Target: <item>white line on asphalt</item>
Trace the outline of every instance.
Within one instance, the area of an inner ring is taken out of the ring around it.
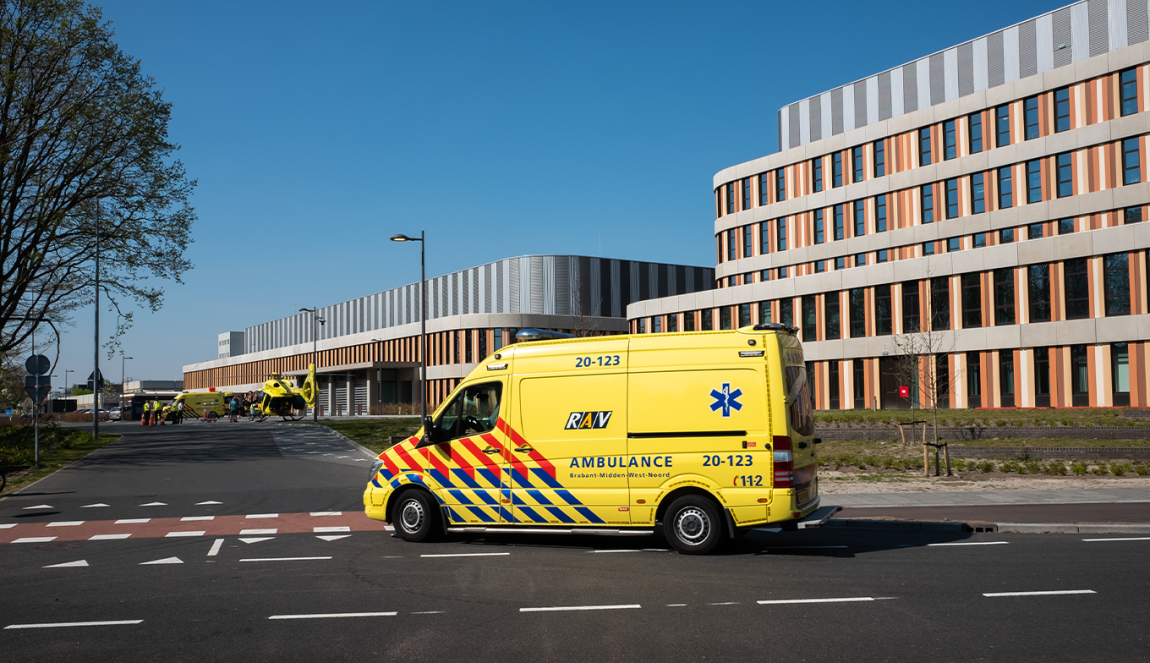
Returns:
[[[96,503],[94,504],[84,505],[79,508],[96,508],[109,507],[110,505],[103,503]]]
[[[241,530],[240,535],[245,536],[262,535],[277,534],[278,530],[274,528],[266,528],[264,529],[247,529]]]
[[[215,540],[212,546],[206,556],[217,556],[225,540],[226,539],[221,538]]]
[[[315,512],[310,512],[310,516],[341,516],[343,512],[339,511],[319,511]]]
[[[643,549],[643,551],[652,552],[671,552],[671,550],[669,549]]]
[[[219,505],[223,503],[216,501],[206,501],[204,502],[197,503],[194,505]]]
[[[267,618],[270,620],[312,619],[343,618],[366,617],[387,617],[396,616],[398,612],[361,612],[359,613],[329,613],[309,614],[287,615],[274,615]]]
[[[51,537],[30,537],[18,538],[10,543],[41,543],[50,542],[58,537],[53,536]]]
[[[1095,594],[1094,590],[1056,590],[1052,591],[1013,592],[989,593],[982,593],[986,597],[1012,597],[1035,596],[1066,595]]]
[[[121,620],[117,621],[100,621],[78,622],[56,623],[24,624],[15,624],[6,626],[4,630],[17,629],[50,628],[71,627],[96,626],[121,625],[132,625],[142,623],[143,620]]]
[[[7,523],[5,524],[0,524],[0,529],[7,529],[12,528],[16,526],[16,523]]]
[[[23,507],[23,510],[44,509],[52,509],[53,507],[49,505],[43,504],[41,505],[37,505],[33,506]]]
[[[338,535],[318,535],[317,538],[330,542],[344,538],[347,538],[351,536],[350,534],[342,534]]]
[[[461,557],[492,556],[501,556],[510,555],[510,552],[490,552],[488,553],[467,553],[445,554],[422,554],[421,557],[428,558]]]
[[[624,605],[604,605],[582,606],[544,607],[520,608],[519,612],[542,612],[565,611],[581,611],[604,610],[629,609],[641,609],[641,604],[626,604]]]
[[[640,552],[643,550],[635,549],[613,549],[609,550],[598,550],[586,551],[589,553],[623,553]]]
[[[140,565],[156,565],[179,564],[183,564],[183,562],[180,558],[176,557],[170,557],[163,559],[140,563]]]
[[[971,546],[994,545],[1005,545],[1010,542],[1005,541],[990,541],[986,542],[964,542],[942,543],[937,543],[927,544],[927,547],[961,546]]]
[[[758,604],[765,605],[800,604],[815,603],[859,602],[868,602],[876,600],[872,597],[845,597],[843,598],[802,599],[780,600],[763,600],[757,601]]]
[[[199,521],[210,521],[214,520],[215,516],[193,516],[189,517],[184,517],[180,519],[182,522]]]
[[[687,604],[667,604],[667,607],[686,607]]]
[[[244,516],[249,519],[270,518],[276,518],[280,515],[277,513],[270,513],[266,514],[251,514]]]
[[[434,614],[443,614],[446,612],[444,611],[422,611],[418,612],[412,612],[411,614],[415,615]]]
[[[206,532],[204,531],[173,531],[175,532],[170,532],[165,535],[165,538],[186,537],[195,537],[204,536]]]
[[[349,526],[330,526],[326,527],[313,527],[313,533],[324,533],[347,532],[351,531]]]
[[[1125,538],[1099,538],[1083,539],[1083,541],[1088,542],[1124,541],[1145,541],[1150,540],[1150,537],[1127,537]]]
[[[769,548],[771,550],[805,549],[845,549],[850,546],[845,545],[823,545],[819,546],[790,546]]]
[[[54,522],[47,523],[47,527],[54,527],[77,526],[82,525],[86,521],[58,521]]]
[[[127,533],[122,534],[107,534],[95,535],[87,539],[91,541],[100,540],[118,540],[130,538],[131,534]]]
[[[45,566],[41,568],[70,568],[87,567],[90,565],[84,560],[79,560],[77,561],[69,562]]]
[[[238,539],[246,544],[251,544],[265,541],[272,540],[276,537],[272,537],[241,537]]]
[[[715,603],[707,603],[706,605],[716,606],[725,605],[739,605],[739,602],[717,602]]]
[[[242,562],[252,562],[275,561],[298,561],[321,560],[329,560],[333,558],[330,556],[313,556],[311,557],[293,557],[271,558],[248,558],[239,560]]]
[[[139,505],[141,507],[165,506],[168,504],[161,502],[150,502],[152,503],[148,503]]]
[[[149,522],[152,519],[148,518],[140,518],[136,519],[124,519],[116,520],[114,524],[140,524]]]

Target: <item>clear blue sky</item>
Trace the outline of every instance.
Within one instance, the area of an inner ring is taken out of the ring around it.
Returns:
[[[139,59],[174,107],[170,131],[190,176],[200,182],[192,201],[199,214],[189,255],[195,266],[182,284],[169,283],[161,312],[140,311],[124,341],[131,378],[177,379],[184,364],[215,358],[217,334],[418,280],[418,248],[386,241],[394,233],[428,231],[428,276],[525,253],[569,253],[714,266],[712,175],[723,168],[776,151],[778,107],[1062,6],[1050,2],[969,0],[963,3],[885,2],[396,2],[249,2],[109,0],[100,3],[123,51]],[[64,334],[57,384],[70,368],[83,380],[93,367],[91,308]],[[105,377],[119,381],[120,361],[100,354]],[[116,316],[103,314],[102,328],[109,332]]]

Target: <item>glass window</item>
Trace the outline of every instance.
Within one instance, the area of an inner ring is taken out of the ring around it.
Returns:
[[[920,324],[920,309],[919,282],[914,281],[903,283],[901,288],[902,292],[902,301],[903,333],[913,333],[921,331]]]
[[[950,253],[956,252],[961,250],[961,238],[949,238],[946,240],[947,252]]]
[[[493,352],[497,352],[502,349],[503,345],[503,332],[502,328],[495,328],[493,331]]]
[[[1057,167],[1057,193],[1058,197],[1066,197],[1072,195],[1073,191],[1072,182],[1072,158],[1070,153],[1061,154],[1056,157]]]
[[[1044,223],[1037,223],[1031,224],[1027,227],[1028,231],[1028,239],[1038,239],[1044,237]]]
[[[731,214],[735,212],[735,206],[734,183],[731,182],[726,184],[726,210],[727,214]]]
[[[851,338],[862,337],[866,335],[865,314],[865,290],[861,288],[850,289],[849,295],[850,325],[850,334]]]
[[[743,227],[743,258],[753,257],[753,226],[748,225]]]
[[[858,237],[866,234],[866,226],[865,201],[861,200],[854,202],[853,209],[854,236]]]
[[[770,190],[768,173],[762,173],[758,176],[759,182],[759,205],[762,206],[769,204],[768,194]]]
[[[955,120],[950,120],[943,123],[944,145],[944,160],[954,159],[957,155],[956,150],[956,139]]]
[[[1112,375],[1112,390],[1115,395],[1121,394],[1126,396],[1124,405],[1129,405],[1130,380],[1128,343],[1113,343],[1111,347]],[[1120,405],[1116,401],[1115,405]]]
[[[982,113],[976,113],[969,116],[969,153],[972,154],[980,153],[983,149],[982,140],[983,142],[982,131]]]
[[[930,127],[924,127],[919,130],[919,142],[920,166],[931,165],[931,140]]]
[[[999,209],[1006,209],[1013,206],[1012,175],[1012,170],[1010,166],[1006,166],[998,169],[998,187]]]
[[[772,270],[767,269],[760,270],[759,282],[766,282],[770,280],[770,271]]]
[[[1073,233],[1075,229],[1075,222],[1073,218],[1066,219],[1062,219],[1057,222],[1057,235],[1064,235]]]
[[[786,218],[781,218],[776,221],[776,230],[777,236],[776,240],[777,246],[777,250],[782,251],[787,250],[787,222]]]
[[[1002,244],[1010,243],[1014,242],[1015,238],[1015,233],[1014,229],[1008,229],[1000,230],[999,237],[999,243]]]
[[[853,386],[853,407],[856,409],[865,409],[866,405],[865,388],[865,376],[864,361],[861,359],[852,359]]]
[[[469,436],[487,433],[494,429],[498,418],[502,389],[502,382],[489,382],[468,386],[446,406],[432,425],[431,437],[436,441],[447,441]]]
[[[931,297],[931,330],[937,331],[950,329],[950,322],[949,277],[935,277],[930,279]]]
[[[781,325],[782,324],[789,327],[794,327],[793,304],[793,300],[789,298],[779,300],[780,318]]]
[[[863,181],[864,176],[863,161],[863,148],[860,146],[852,148],[852,182],[857,183]]]
[[[844,207],[842,204],[833,206],[833,236],[835,240],[841,240],[845,238]]]
[[[946,218],[951,219],[959,217],[959,202],[958,179],[950,179],[946,181]]]
[[[825,242],[825,232],[824,209],[818,209],[814,211],[814,244],[820,244]]]
[[[836,360],[828,362],[828,385],[829,409],[840,409],[840,362]]]
[[[1036,405],[1043,407],[1049,407],[1050,385],[1050,381],[1049,358],[1050,352],[1048,348],[1037,348],[1034,350],[1035,366],[1035,379]]]
[[[923,255],[929,256],[935,254],[935,242],[926,242],[922,244],[923,251]]]
[[[751,325],[751,314],[750,303],[739,305],[739,327],[745,327]]]
[[[961,287],[963,328],[977,328],[982,326],[981,298],[982,298],[981,280],[979,273],[969,273],[961,275]]]
[[[802,340],[805,342],[812,342],[817,340],[817,301],[815,295],[809,295],[801,297],[802,316],[803,320],[802,331]]]
[[[880,336],[891,335],[892,331],[892,321],[891,288],[889,284],[875,286],[875,302],[876,334]]]
[[[1046,263],[1027,266],[1028,278],[1029,323],[1049,322],[1051,318],[1050,307],[1050,296],[1049,267]]]
[[[822,157],[818,157],[812,160],[812,178],[813,192],[821,192],[823,189],[823,172]]]
[[[1139,137],[1124,139],[1122,148],[1123,162],[1123,181],[1124,185],[1139,183],[1141,181],[1140,172],[1140,160]]]
[[[1124,211],[1124,224],[1129,224],[1141,222],[1143,218],[1142,207],[1138,207],[1126,208]]]
[[[876,223],[876,232],[885,232],[887,229],[887,195],[883,194],[875,197]]]
[[[788,274],[788,269],[785,265],[784,267],[779,267],[777,276],[781,279],[783,278],[787,278]]]
[[[984,248],[986,244],[987,237],[985,233],[976,233],[972,239],[972,244],[973,248]]]
[[[1121,101],[1121,115],[1124,116],[1136,113],[1138,112],[1137,94],[1137,77],[1135,69],[1130,69],[1120,73]]]
[[[768,221],[764,221],[759,224],[760,250],[760,255],[767,255],[770,251],[769,230]]]
[[[669,314],[667,317],[667,333],[673,333],[678,331],[678,314]]]
[[[661,324],[662,320],[662,316],[654,316],[652,319],[652,324],[651,328],[653,333],[662,333],[662,326]]]
[[[1000,268],[993,271],[994,286],[995,325],[1015,325],[1014,276],[1014,268]]]
[[[1043,200],[1042,195],[1041,160],[1033,160],[1026,163],[1027,179],[1027,204],[1040,202]]]
[[[736,229],[728,229],[727,236],[727,260],[732,261],[737,259],[737,240]]]
[[[1007,350],[1001,350],[999,354],[1000,403],[1004,407],[1014,407],[1014,402],[1015,384],[1014,375],[1015,371],[1014,366],[1014,355],[1013,351]]]
[[[1055,123],[1055,132],[1067,131],[1070,127],[1070,113],[1069,88],[1061,88],[1054,91]]]
[[[695,321],[696,319],[695,312],[686,312],[684,315],[684,331],[695,331]]]
[[[1130,279],[1128,254],[1124,253],[1105,255],[1104,263],[1105,315],[1109,316],[1126,315],[1130,313]]]
[[[720,328],[722,330],[728,330],[732,329],[731,307],[727,306],[723,306],[719,308]]]
[[[972,408],[981,406],[981,355],[977,352],[969,352],[966,356],[967,390],[968,406]]]
[[[771,301],[764,301],[759,303],[759,324],[771,323]]]
[[[784,168],[776,169],[776,202],[780,202],[786,200],[786,172]]]
[[[973,215],[985,212],[985,198],[984,177],[984,173],[976,173],[971,175],[971,207]]]
[[[888,262],[888,250],[882,249],[876,252],[876,263],[884,263]]]
[[[879,140],[874,143],[874,165],[875,177],[880,177],[885,176],[885,141]]]
[[[822,273],[826,271],[826,260],[819,260],[815,262],[815,273]]]
[[[1072,345],[1071,350],[1071,370],[1072,404],[1076,406],[1084,406],[1089,404],[1089,379],[1087,345]]]
[[[855,256],[855,266],[858,267],[864,266],[867,264],[866,253],[860,253]]]
[[[840,271],[846,268],[846,257],[839,257],[834,259],[835,270]]]
[[[702,309],[702,324],[701,331],[710,331],[714,329],[714,322],[713,309]]]
[[[925,185],[921,187],[921,204],[922,224],[932,223],[934,219],[933,185]]]
[[[836,152],[832,154],[832,187],[836,188],[842,186],[842,152]]]
[[[1009,105],[1003,105],[995,108],[996,140],[996,147],[1003,147],[1010,144],[1010,109]]]
[[[1040,134],[1038,102],[1037,96],[1024,99],[1025,140],[1029,140],[1038,138]]]
[[[825,338],[829,340],[837,339],[841,338],[840,294],[836,292],[834,293],[827,293],[824,298]]]

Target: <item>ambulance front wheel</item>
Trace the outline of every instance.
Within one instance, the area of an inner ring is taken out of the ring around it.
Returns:
[[[438,509],[430,495],[425,491],[417,489],[412,489],[401,494],[393,509],[392,516],[392,521],[395,531],[403,540],[411,542],[421,542],[431,540],[437,530]]]
[[[687,495],[674,500],[663,517],[664,534],[669,543],[682,554],[707,554],[714,551],[720,543],[723,529],[719,509],[712,500],[696,495]]]

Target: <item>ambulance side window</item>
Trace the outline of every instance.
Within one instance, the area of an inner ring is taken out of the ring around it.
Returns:
[[[805,369],[801,366],[789,366],[785,368],[788,405],[788,412],[792,429],[800,435],[811,435],[813,431],[813,418],[810,391]]]
[[[468,386],[446,407],[434,424],[439,433],[436,437],[440,442],[486,433],[494,429],[498,419],[502,390],[502,382],[488,382]]]

